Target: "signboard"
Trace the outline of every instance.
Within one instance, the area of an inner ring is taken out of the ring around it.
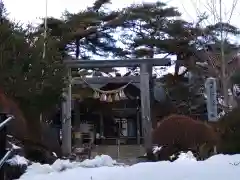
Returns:
[[[208,121],[217,121],[218,117],[217,108],[217,92],[216,79],[211,77],[207,79],[205,83],[205,87],[207,96],[207,105],[208,117]]]

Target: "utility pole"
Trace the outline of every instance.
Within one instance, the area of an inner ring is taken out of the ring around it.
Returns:
[[[223,31],[223,27],[222,10],[222,0],[219,0],[219,7],[221,30],[220,36],[221,40],[221,51],[220,49],[221,53],[221,77],[222,89],[224,101],[224,106],[226,107],[223,107],[227,109],[229,108],[229,104],[228,100],[229,102],[228,89],[228,84],[226,76],[226,63],[225,59],[224,44]]]
[[[48,29],[47,24],[48,10],[48,0],[45,0],[45,11],[44,26],[44,38],[43,51],[42,58],[45,59],[46,53],[46,47],[47,33],[47,27]]]

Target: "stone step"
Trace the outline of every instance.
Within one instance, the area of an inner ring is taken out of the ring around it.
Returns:
[[[99,145],[101,146],[96,146],[94,150],[92,152],[92,156],[100,155],[103,154],[111,156],[114,159],[129,159],[134,158],[134,159],[139,156],[141,156],[145,153],[144,151],[144,147],[140,145],[119,145],[121,146],[113,145]]]

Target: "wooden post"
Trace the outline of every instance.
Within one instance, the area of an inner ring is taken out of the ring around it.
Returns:
[[[100,133],[99,131],[100,135],[100,138],[103,138],[104,136],[104,124],[102,112],[99,113],[100,119]]]
[[[72,133],[71,116],[71,99],[72,94],[71,89],[71,70],[69,67],[68,74],[68,78],[69,82],[68,83],[67,91],[65,94],[66,99],[65,100],[62,105],[62,115],[63,113],[62,120],[62,151],[63,155],[68,156],[71,154],[72,148]]]
[[[149,81],[149,86],[150,102],[150,111],[151,123],[152,127],[154,127],[153,124],[156,124],[156,119],[153,115],[153,107],[155,98],[154,93],[154,82],[152,74],[153,74],[153,67],[152,65],[148,65]]]
[[[140,126],[139,122],[140,124],[139,120],[140,122],[139,113],[139,109],[137,112],[137,117],[135,118],[137,118],[136,122],[137,120],[136,124],[137,134],[137,143],[139,146],[141,142],[140,135]]]
[[[141,109],[142,123],[144,139],[144,145],[146,150],[148,150],[152,148],[152,135],[151,133],[152,127],[151,112],[150,105],[151,107],[150,98],[149,76],[149,68],[147,64],[141,64],[140,75],[140,81],[141,99]]]

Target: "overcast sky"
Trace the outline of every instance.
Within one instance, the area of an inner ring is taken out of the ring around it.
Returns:
[[[3,0],[8,11],[11,17],[17,20],[20,20],[24,22],[37,22],[37,20],[45,15],[45,0]],[[219,11],[219,0],[161,0],[167,3],[172,6],[178,7],[183,14],[183,18],[191,21],[196,20],[196,16],[201,12],[207,11],[209,14],[212,4],[215,4],[217,11]],[[68,10],[70,12],[77,12],[80,10],[92,5],[95,0],[48,0],[48,16],[61,17],[61,15],[64,10]],[[231,21],[234,25],[238,25],[239,23],[238,17],[240,16],[240,2],[237,0],[223,0],[223,9],[224,19],[227,20],[229,19],[232,6],[236,1],[237,3],[233,16],[232,15]],[[114,9],[121,8],[133,3],[138,3],[144,0],[112,0],[111,8]],[[154,0],[145,0],[144,2],[154,2]],[[213,17],[210,21],[214,21]]]
[[[202,24],[205,25],[210,23],[219,22],[219,4],[220,0],[161,0],[171,6],[177,7],[182,14],[182,18],[186,20],[196,22],[197,16],[205,11],[207,14],[211,14],[211,18]],[[25,23],[37,23],[41,22],[41,18],[45,16],[46,12],[46,0],[3,0],[11,18],[17,21],[21,21]],[[92,5],[95,0],[48,0],[48,6],[47,15],[60,18],[63,12],[66,10],[70,12],[75,13],[87,7]],[[240,0],[222,0],[223,13],[223,20],[232,24],[240,28],[239,18],[240,16]],[[112,0],[112,4],[110,6],[111,9],[117,9],[122,8],[134,3],[149,2],[156,2],[156,0]],[[234,11],[231,11],[233,7]],[[215,17],[213,14],[215,11]]]

